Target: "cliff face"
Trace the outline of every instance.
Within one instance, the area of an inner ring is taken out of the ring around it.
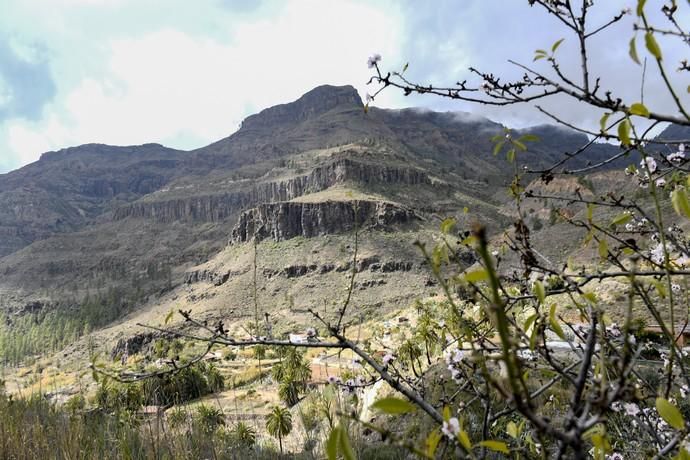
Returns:
[[[116,204],[133,201],[158,189],[173,178],[182,173],[183,153],[154,144],[125,147],[116,147],[97,144],[89,144],[43,154],[40,160],[15,171],[0,176],[0,233],[9,235],[8,239],[0,239],[0,257],[10,254],[35,241],[44,239],[56,234],[78,231],[98,216]]]
[[[419,169],[365,163],[346,158],[342,158],[315,168],[308,174],[282,180],[259,183],[249,190],[169,200],[153,201],[140,201],[120,207],[113,212],[113,219],[120,220],[127,218],[145,218],[167,223],[175,221],[210,222],[219,222],[246,208],[262,203],[288,201],[306,194],[318,192],[342,183],[351,182],[366,184],[396,184],[409,185],[432,184],[431,178]]]
[[[237,132],[212,144],[187,153],[154,144],[120,147],[92,144],[45,153],[39,161],[0,177],[0,291],[21,288],[28,294],[40,289],[71,297],[88,285],[103,291],[115,286],[156,292],[161,283],[198,282],[233,284],[235,276],[227,270],[187,272],[189,263],[198,266],[209,261],[229,240],[240,242],[256,237],[279,240],[351,231],[357,223],[361,228],[436,227],[433,222],[415,224],[418,215],[461,216],[466,205],[491,223],[505,224],[497,189],[513,176],[512,166],[494,159],[489,133],[500,132],[501,126],[475,116],[414,110],[363,109],[359,95],[353,87],[320,86],[291,103],[279,105],[248,117]],[[554,130],[538,129],[542,142],[535,143],[533,157],[548,159],[581,146],[582,138]],[[312,274],[336,275],[346,268],[329,262],[294,260],[284,272],[284,278],[304,280]],[[380,267],[371,273],[407,272],[399,248],[390,249],[391,235],[378,235],[381,239]],[[163,265],[170,279],[156,274]],[[284,270],[280,257],[275,269]],[[532,158],[525,151],[521,158]]]
[[[236,226],[232,232],[231,241],[237,243],[249,241],[255,236],[260,240],[271,238],[277,242],[299,236],[308,237],[345,232],[354,229],[356,225],[362,228],[378,228],[385,229],[395,225],[413,223],[417,218],[413,211],[389,203],[378,201],[354,200],[352,201],[329,201],[314,203],[288,202],[266,203],[242,213]]]

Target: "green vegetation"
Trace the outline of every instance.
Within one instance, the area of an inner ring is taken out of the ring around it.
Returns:
[[[119,384],[105,378],[101,381],[95,397],[98,406],[106,411],[136,410],[143,405],[150,405],[165,406],[193,400],[208,394],[215,393],[223,390],[225,385],[224,378],[213,364],[198,363],[174,373],[156,378],[147,379],[135,384]]]
[[[35,311],[19,315],[0,313],[0,364],[17,366],[30,356],[57,351],[93,330],[105,326],[129,311],[130,307],[139,303],[143,298],[143,291],[112,288],[105,293],[96,295],[88,295],[82,302],[73,301],[60,304],[43,306]]]
[[[266,428],[269,434],[277,438],[279,443],[281,454],[283,453],[283,448],[282,439],[292,431],[292,417],[289,409],[278,406],[275,406],[266,418]]]
[[[180,409],[170,413],[167,424],[165,418],[156,416],[152,420],[132,412],[113,414],[91,410],[67,411],[48,402],[42,397],[14,400],[0,395],[0,458],[49,458],[58,459],[81,458],[116,459],[146,459],[155,458],[176,459],[201,458],[232,459],[238,458],[267,459],[276,458],[278,453],[267,446],[256,446],[256,434],[252,428],[241,422],[231,427],[226,427],[222,414],[218,409],[202,406],[195,412],[189,414]]]
[[[278,351],[282,361],[272,367],[272,376],[279,384],[279,397],[289,406],[293,406],[299,402],[300,395],[306,391],[307,387],[307,382],[311,375],[311,370],[309,365],[304,356],[304,352],[295,348],[279,348]]]

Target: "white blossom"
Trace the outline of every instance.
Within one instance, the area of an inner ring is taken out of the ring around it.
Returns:
[[[459,420],[455,417],[451,417],[448,421],[444,421],[442,428],[442,433],[449,438],[454,439],[456,438],[460,431],[460,427]]]
[[[667,160],[670,162],[674,163],[678,163],[682,162],[685,158],[685,145],[681,143],[678,147],[678,151],[671,154],[667,156]]]
[[[460,366],[464,358],[464,352],[455,347],[454,349],[449,349],[445,351],[445,359],[448,369],[451,374],[451,378],[458,383],[459,383],[462,377]]]
[[[631,223],[627,223],[625,226],[625,229],[630,232],[634,230],[635,227]]]
[[[538,359],[538,355],[531,350],[529,349],[522,349],[517,351],[517,356],[521,359],[525,360],[526,361],[534,361]]]
[[[660,178],[655,181],[655,185],[658,187],[663,187],[666,185],[666,181],[663,177],[661,178]]]
[[[368,68],[372,68],[376,66],[378,64],[377,63],[381,61],[381,55],[377,53],[368,58],[367,64]]]
[[[659,264],[663,263],[664,261],[664,247],[662,243],[658,243],[650,252],[650,257],[654,263]]]
[[[690,266],[690,257],[686,254],[682,254],[679,258],[675,260],[675,264],[681,267],[685,267]]]
[[[623,406],[626,414],[630,416],[635,416],[639,414],[640,410],[638,405],[634,403],[624,403]]]
[[[446,362],[448,365],[461,363],[464,358],[464,352],[457,348],[450,350],[446,350],[445,357]]]
[[[610,326],[606,327],[606,332],[610,335],[615,338],[620,337],[622,333],[619,327],[616,323],[612,323]]]
[[[366,92],[365,98],[367,103],[374,101],[374,97],[371,94],[367,93]]]
[[[655,172],[657,169],[657,164],[655,159],[651,157],[646,157],[641,161],[640,165],[644,167],[646,166],[647,171],[651,174]]]
[[[679,284],[673,283],[671,285],[671,290],[675,293],[676,293],[680,292],[681,288],[681,287]]]
[[[395,360],[395,356],[390,353],[386,353],[383,358],[383,364],[386,365]]]

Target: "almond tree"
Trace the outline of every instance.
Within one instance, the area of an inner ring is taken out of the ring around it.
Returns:
[[[363,372],[345,381],[335,378],[330,382],[351,397],[351,410],[342,410],[324,448],[328,458],[354,457],[348,433],[355,428],[380,432],[388,442],[402,446],[423,458],[483,458],[501,455],[517,458],[621,458],[623,452],[629,457],[690,459],[689,418],[690,361],[678,340],[688,326],[690,243],[685,231],[690,213],[688,161],[684,146],[690,139],[657,139],[652,133],[662,122],[690,128],[690,118],[681,97],[690,87],[677,88],[671,82],[669,67],[676,67],[683,77],[690,71],[687,61],[668,63],[658,37],[690,46],[690,34],[677,19],[685,4],[637,1],[635,11],[623,10],[602,23],[590,24],[594,0],[527,0],[558,20],[566,36],[536,51],[531,65],[510,61],[524,73],[514,82],[488,71],[470,67],[467,79],[448,86],[413,82],[405,71],[385,71],[379,54],[369,58],[373,94],[367,96],[367,108],[384,89],[423,94],[490,106],[532,105],[555,122],[589,136],[585,144],[548,167],[536,168],[522,162],[521,155],[539,140],[532,134],[517,134],[508,130],[493,137],[494,154],[503,153],[516,171],[508,191],[514,202],[515,218],[512,228],[497,236],[479,222],[470,228],[458,228],[453,217],[442,221],[439,244],[433,247],[419,246],[445,295],[445,301],[436,305],[416,335],[426,346],[427,360],[419,360],[423,350],[414,342],[380,359],[351,333],[357,322],[351,295],[357,264],[357,231],[350,290],[335,312],[310,311],[327,336],[298,344],[270,336],[241,339],[228,336],[222,322],[210,327],[183,311],[184,328],[154,328],[212,346],[267,346],[348,349],[362,360]],[[639,64],[647,57],[652,65],[645,77],[660,79],[675,108],[665,114],[639,100],[627,101],[617,95],[616,88],[604,88],[599,71],[589,61],[591,37],[605,33],[628,42],[630,59]],[[534,226],[526,218],[525,205],[535,199],[574,207],[576,211],[556,216],[561,223],[579,231],[583,246],[595,249],[593,260],[555,263],[542,256],[533,243]],[[555,194],[543,192],[538,183],[550,184],[556,177],[589,173],[626,161],[630,193],[612,190],[600,197],[580,190]],[[421,440],[402,436],[393,424],[384,425],[362,420],[359,393],[383,380],[397,395],[377,401],[372,408],[395,417],[412,412],[424,430]],[[547,109],[541,102],[557,95],[602,112],[599,131],[567,122],[564,114]],[[584,167],[571,167],[573,157],[584,157],[600,141],[621,146],[617,154]],[[151,373],[118,373],[97,369],[122,381],[134,381],[182,369],[203,358],[204,353],[186,362]],[[619,305],[608,304],[592,288],[605,280],[625,285]],[[654,345],[642,340],[645,336],[642,316],[658,324],[663,343]],[[465,271],[457,256],[468,249],[476,253],[479,263]],[[578,43],[576,56],[560,55],[564,39]],[[580,72],[572,75],[563,70],[564,59],[577,59]],[[664,23],[652,24],[648,9],[659,7]],[[660,352],[662,360],[650,365],[642,362],[641,357]],[[613,305],[622,311],[615,319],[610,312]],[[439,347],[428,346],[438,337]]]

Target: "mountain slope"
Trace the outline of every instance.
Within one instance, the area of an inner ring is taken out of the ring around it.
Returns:
[[[64,306],[95,292],[138,292],[129,302],[127,312],[192,278],[215,282],[234,270],[229,269],[198,276],[205,269],[192,268],[221,256],[228,246],[252,252],[246,242],[255,234],[267,235],[279,247],[293,240],[332,237],[346,245],[344,238],[359,226],[379,245],[371,255],[398,268],[401,262],[384,242],[394,237],[410,246],[415,239],[429,240],[440,219],[451,214],[466,224],[465,206],[497,231],[511,223],[499,192],[511,179],[514,166],[492,155],[491,136],[504,130],[500,124],[466,114],[372,108],[366,113],[354,87],[318,86],[294,102],[272,107],[247,118],[235,134],[189,153],[152,144],[128,147],[87,145],[44,154],[38,162],[0,177],[0,235],[6,236],[0,246],[0,310],[22,311],[29,300],[40,298]],[[537,133],[544,139],[523,156],[538,165],[549,165],[565,151],[574,151],[587,142],[585,135],[541,126]],[[615,147],[602,146],[574,163],[582,165],[611,153]],[[264,268],[270,273],[284,271],[280,256]],[[422,276],[421,259],[413,264]],[[390,273],[408,273],[393,268]],[[271,294],[275,302],[281,293]]]

